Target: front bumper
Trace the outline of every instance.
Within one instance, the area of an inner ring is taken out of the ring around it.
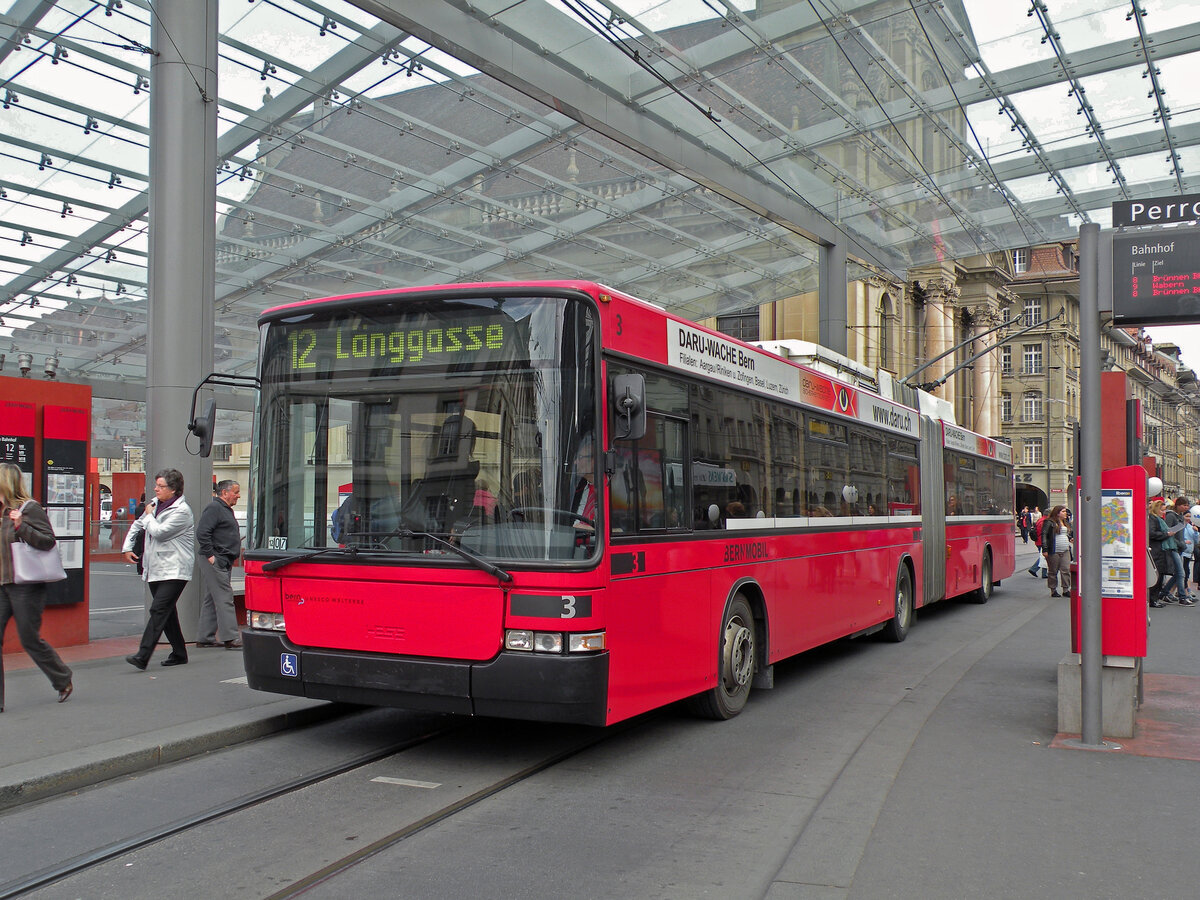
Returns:
[[[252,689],[332,701],[461,714],[597,725],[607,724],[608,653],[568,656],[505,651],[485,662],[428,659],[294,646],[281,633],[242,629],[243,657],[249,685]]]

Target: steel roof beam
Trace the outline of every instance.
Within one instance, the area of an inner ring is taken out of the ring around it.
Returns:
[[[994,100],[999,96],[1012,97],[1039,88],[1066,83],[1067,77],[1055,60],[1043,60],[998,71],[924,92],[926,108],[914,108],[907,98],[886,103],[880,108],[859,111],[863,126],[872,130],[919,119],[927,111],[941,113]],[[1079,79],[1146,64],[1140,46],[1135,47],[1127,40],[1070,53],[1073,73]],[[1150,34],[1156,61],[1200,52],[1200,31],[1189,25]],[[817,146],[845,138],[845,130],[838,122],[828,122],[797,131],[795,137],[807,146]]]
[[[636,104],[630,97],[631,80],[641,71],[627,57],[599,40],[582,26],[536,2],[514,5],[498,0],[476,5],[454,0],[427,0],[418,7],[400,0],[353,0],[355,5],[401,27],[442,50],[580,122],[802,236],[828,246],[846,240],[839,230],[791,189],[775,183],[758,172],[746,152],[712,122],[674,96],[655,102],[654,107],[670,105],[669,114]],[[882,251],[853,242],[848,250],[864,258],[878,260]],[[587,68],[571,61],[580,57],[586,45]]]
[[[5,15],[0,15],[0,65],[12,54],[28,47],[23,44],[24,37],[36,29],[44,16],[57,5],[55,0],[17,0]]]

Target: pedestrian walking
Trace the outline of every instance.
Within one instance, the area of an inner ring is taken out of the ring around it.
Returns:
[[[156,473],[154,487],[155,498],[147,503],[145,513],[130,526],[123,548],[127,560],[132,563],[138,561],[132,550],[138,534],[145,533],[145,547],[142,559],[144,580],[148,583],[152,598],[148,621],[137,653],[124,659],[141,671],[146,668],[160,637],[165,634],[173,650],[160,665],[173,666],[187,664],[188,656],[175,604],[193,573],[195,554],[195,534],[193,514],[184,497],[184,478],[178,470],[168,468]]]
[[[1181,553],[1183,562],[1184,582],[1185,587],[1189,582],[1197,538],[1200,534],[1195,527],[1190,509],[1183,514],[1184,524],[1184,530],[1180,533],[1183,540],[1183,546]]]
[[[23,648],[48,678],[58,694],[58,702],[65,702],[73,692],[72,670],[66,666],[55,650],[39,635],[46,596],[46,583],[16,583],[13,559],[13,545],[20,541],[37,550],[49,550],[55,546],[56,540],[53,529],[43,508],[29,496],[24,484],[21,470],[13,464],[4,463],[0,465],[0,639],[10,619],[15,619],[18,636]],[[0,714],[4,708],[3,659],[0,655]]]
[[[1175,577],[1170,599],[1184,606],[1193,606],[1196,602],[1188,590],[1186,572],[1182,558],[1182,551],[1184,546],[1183,531],[1186,526],[1184,517],[1190,507],[1190,503],[1186,497],[1180,496],[1165,510],[1164,519],[1172,538],[1171,545],[1163,547],[1167,552],[1171,570]]]
[[[1030,576],[1046,578],[1047,574],[1047,566],[1046,557],[1042,545],[1042,526],[1045,519],[1040,510],[1035,507],[1030,516],[1031,529],[1035,545],[1038,549],[1038,556],[1028,570]]]
[[[1024,544],[1028,544],[1030,530],[1032,523],[1031,515],[1028,506],[1024,506],[1018,515],[1018,527]]]
[[[1192,506],[1189,511],[1192,523],[1197,533],[1197,545],[1194,549],[1191,573],[1192,582],[1200,589],[1200,504]]]
[[[242,548],[240,530],[233,508],[240,498],[240,484],[231,480],[223,480],[217,484],[214,499],[202,513],[196,529],[196,538],[200,553],[199,563],[203,592],[199,615],[197,647],[223,647],[232,650],[241,648],[231,576],[232,567],[240,557]]]

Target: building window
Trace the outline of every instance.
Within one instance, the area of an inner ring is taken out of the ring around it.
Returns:
[[[760,338],[760,320],[758,307],[728,315],[718,316],[716,322],[717,330],[739,340],[750,342],[757,342]]]
[[[1021,274],[1027,272],[1029,268],[1029,253],[1028,249],[1017,249],[1012,252],[1012,257],[1014,272],[1016,274]]]
[[[1029,391],[1024,394],[1023,403],[1023,422],[1040,421],[1042,418],[1042,412],[1043,404],[1041,391]]]
[[[1043,465],[1043,439],[1039,437],[1025,439],[1024,446],[1023,463],[1026,465]]]
[[[1001,392],[1001,403],[1000,410],[1002,422],[1011,422],[1012,418],[1012,396],[1010,392]]]
[[[1042,313],[1042,309],[1041,298],[1033,297],[1035,298],[1026,298],[1024,302],[1024,324],[1027,326],[1033,326],[1041,323],[1043,318]]]
[[[1012,375],[1012,354],[1011,347],[1006,345],[1001,348],[1001,370],[1003,375]]]
[[[1023,374],[1042,374],[1042,344],[1028,344],[1023,346]]]
[[[894,307],[890,295],[885,293],[881,298],[879,324],[879,366],[885,369],[892,370],[892,330],[894,322]]]

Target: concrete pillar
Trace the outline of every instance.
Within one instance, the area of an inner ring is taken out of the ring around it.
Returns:
[[[925,341],[925,359],[936,358],[955,345],[954,320],[958,290],[951,281],[935,277],[924,284],[926,296]],[[950,354],[931,366],[922,376],[922,380],[933,382],[939,380],[958,363],[957,354]],[[953,376],[933,392],[953,405],[956,400],[955,380]]]
[[[818,343],[841,354],[847,354],[847,305],[848,301],[846,268],[847,262],[846,246],[843,242],[832,245],[820,247],[819,268],[819,308]]]
[[[976,432],[990,436],[1000,436],[1001,428],[998,412],[999,408],[1001,378],[998,352],[994,351],[981,356],[974,364],[973,391],[973,421],[969,426]],[[978,310],[973,320],[972,331],[974,335],[981,335],[1000,323],[1000,315],[989,310]],[[995,333],[980,338],[972,344],[972,355],[995,343]]]
[[[157,0],[152,18],[152,48],[150,106],[149,275],[147,342],[147,497],[152,497],[153,474],[163,468],[177,468],[185,477],[185,496],[197,517],[211,499],[211,462],[187,453],[187,419],[194,387],[212,370],[214,343],[215,220],[218,0]],[[177,605],[185,639],[195,638],[199,603],[198,570]]]

